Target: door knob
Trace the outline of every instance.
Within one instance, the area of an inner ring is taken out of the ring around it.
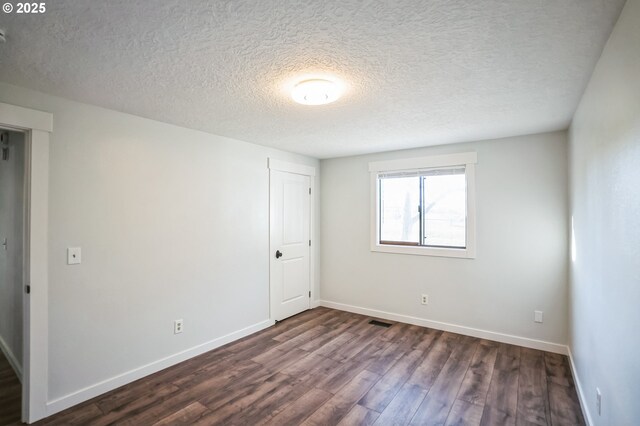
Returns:
[[[281,257],[282,257],[283,254],[278,250],[277,250],[275,255],[276,259],[277,259]]]

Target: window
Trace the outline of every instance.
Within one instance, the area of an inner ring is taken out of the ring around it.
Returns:
[[[464,166],[455,168],[437,168],[413,172],[408,177],[406,172],[387,173],[379,174],[380,243],[466,249],[466,179]]]
[[[370,163],[370,169],[372,176],[372,251],[471,258],[475,255],[474,180],[475,153],[466,153],[443,156],[428,157]]]

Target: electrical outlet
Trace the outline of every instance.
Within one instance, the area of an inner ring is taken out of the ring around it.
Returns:
[[[421,297],[421,304],[423,305],[427,305],[428,303],[428,295],[426,294],[422,294]]]
[[[534,311],[534,322],[538,323],[542,323],[543,321],[543,312],[541,311]]]
[[[183,319],[179,319],[174,321],[174,334],[177,334],[182,333],[183,329]]]
[[[601,392],[599,388],[596,388],[596,395],[597,399],[596,401],[597,407],[597,411],[599,417],[601,415],[602,401]]]

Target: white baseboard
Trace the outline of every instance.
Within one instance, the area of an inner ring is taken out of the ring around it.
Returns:
[[[23,372],[22,371],[21,363],[18,361],[13,352],[3,338],[0,335],[0,349],[7,359],[12,368],[16,374],[18,378],[18,380],[22,383]]]
[[[316,308],[320,306],[321,302],[320,300],[312,300],[310,304],[310,307],[311,309]]]
[[[266,320],[202,344],[145,365],[121,374],[72,393],[51,401],[47,402],[47,416],[51,415],[90,399],[166,368],[207,352],[273,325],[274,321],[270,320]]]
[[[568,349],[566,345],[549,342],[517,336],[452,324],[399,314],[382,311],[335,302],[320,300],[320,306],[391,320],[455,333],[505,343],[566,355],[568,354]]]
[[[571,370],[576,387],[577,391],[578,397],[585,420],[587,426],[591,426],[594,424],[588,407],[581,383],[579,379],[570,346],[567,346],[568,352],[568,356],[570,363]]]

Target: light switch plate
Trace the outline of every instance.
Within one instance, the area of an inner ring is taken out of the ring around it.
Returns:
[[[67,250],[67,265],[81,264],[81,248],[79,247],[69,247]]]
[[[543,312],[541,311],[534,311],[534,322],[538,323],[542,323],[543,321]]]

